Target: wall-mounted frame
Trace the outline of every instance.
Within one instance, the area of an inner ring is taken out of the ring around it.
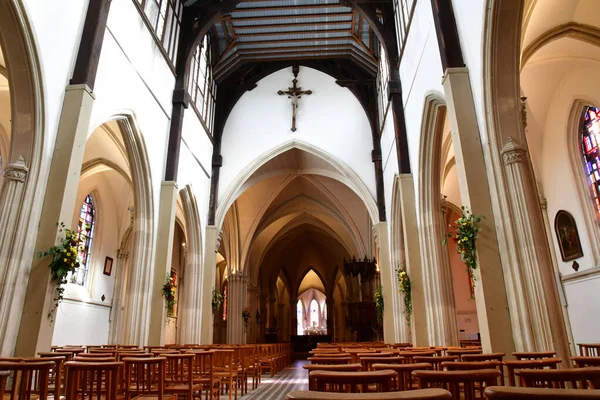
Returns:
[[[105,259],[104,269],[103,271],[104,275],[110,276],[112,272],[113,262],[113,258],[107,256]]]
[[[560,210],[556,213],[554,226],[563,262],[566,262],[574,260],[583,256],[582,248],[575,220],[571,214],[564,210]]]

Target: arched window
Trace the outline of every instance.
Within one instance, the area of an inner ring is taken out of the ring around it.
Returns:
[[[313,299],[310,304],[310,326],[313,327],[318,327],[319,325],[319,307],[317,301]]]
[[[227,309],[228,291],[228,287],[227,282],[224,283],[223,292],[223,321],[226,321],[227,319]]]
[[[303,335],[304,333],[303,324],[304,314],[303,309],[303,305],[301,300],[298,300],[297,305],[297,311],[296,309],[297,315],[297,335]]]
[[[600,142],[600,109],[589,105],[585,111],[581,134],[581,145],[585,166],[585,171],[593,198],[596,215],[598,220],[600,220]]]
[[[80,266],[72,274],[68,282],[84,286],[85,286],[91,262],[90,258],[93,238],[95,218],[95,209],[91,195],[89,193],[85,199],[81,208],[79,218],[77,234],[78,236],[78,257],[80,262]]]

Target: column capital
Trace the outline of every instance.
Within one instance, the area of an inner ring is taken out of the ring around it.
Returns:
[[[6,169],[4,175],[6,179],[20,182],[24,182],[27,177],[28,173],[28,168],[25,163],[25,161],[22,155],[20,155],[15,162],[9,164]]]
[[[527,150],[519,144],[511,137],[509,137],[506,144],[502,147],[501,154],[504,165],[508,165],[516,163],[522,163],[526,160],[526,156]]]

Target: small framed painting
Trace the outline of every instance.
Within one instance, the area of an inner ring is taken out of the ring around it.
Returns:
[[[103,273],[106,275],[110,276],[112,271],[113,262],[113,258],[107,256],[105,259],[104,269]]]
[[[582,248],[576,224],[572,214],[564,210],[559,210],[555,217],[555,230],[563,262],[566,262],[574,260],[583,256]]]

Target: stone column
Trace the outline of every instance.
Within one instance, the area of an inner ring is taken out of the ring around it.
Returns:
[[[47,183],[47,189],[42,210],[35,248],[35,254],[46,250],[57,243],[59,236],[57,222],[64,222],[67,226],[72,221],[81,169],[94,99],[94,95],[88,86],[84,85],[70,85],[66,89],[62,112],[59,123],[55,147]],[[47,316],[52,306],[56,287],[51,281],[48,266],[49,261],[47,257],[34,260],[31,267],[18,336],[15,338],[16,328],[10,338],[6,336],[3,346],[16,342],[15,356],[34,356],[40,351],[49,351],[53,334],[54,323],[50,323]],[[4,326],[9,321],[0,321],[0,326]],[[4,185],[10,185],[10,181]]]
[[[257,343],[257,335],[259,327],[259,323],[256,319],[256,314],[258,310],[257,285],[254,283],[248,283],[247,295],[248,301],[251,312],[251,318],[250,318],[248,330],[246,338],[246,343]]]
[[[279,341],[283,341],[284,340],[285,328],[285,317],[284,310],[285,312],[285,307],[283,303],[277,303],[278,312],[278,316],[279,316],[277,325],[278,331],[278,337]]]
[[[247,278],[242,272],[237,272],[229,275],[228,280],[228,297],[229,295],[227,318],[227,344],[244,344],[246,334],[243,320],[242,313],[246,305]]]
[[[202,296],[201,307],[202,316],[200,344],[211,344],[213,340],[213,315],[211,310],[212,296],[212,291],[215,287],[216,267],[216,254],[220,246],[222,235],[222,231],[218,230],[216,226],[210,225],[206,227],[204,260],[202,274],[202,289],[201,298]]]
[[[400,327],[399,334],[397,338],[399,342],[407,342],[411,341],[415,346],[426,346],[434,343],[428,343],[427,309],[425,303],[425,295],[423,275],[423,270],[421,262],[419,238],[415,233],[419,231],[417,219],[414,183],[412,174],[403,174],[398,177],[401,211],[402,230],[404,246],[404,260],[407,271],[412,282],[411,290],[412,306],[413,310],[412,321],[410,328],[411,339],[408,334],[409,328],[403,314],[400,320]],[[404,301],[399,297],[399,308],[404,313]],[[396,288],[399,290],[395,272],[393,276]]]
[[[122,322],[123,323],[122,313],[124,305],[123,302],[123,293],[124,289],[127,285],[127,278],[126,269],[129,256],[129,252],[120,248],[117,252],[117,261],[115,267],[115,282],[113,292],[113,298],[111,303],[110,334],[108,342],[110,344],[127,344],[121,341]]]
[[[170,181],[163,181],[161,187],[156,247],[156,254],[153,281],[151,295],[152,297],[148,344],[155,346],[163,346],[165,341],[166,317],[165,300],[162,294],[162,287],[165,283],[171,269],[172,255],[176,209],[176,201],[178,192],[178,188],[176,182]]]
[[[396,333],[394,328],[397,324],[397,320],[400,316],[400,310],[397,309],[398,302],[393,300],[397,293],[393,284],[395,277],[395,273],[390,264],[390,260],[388,236],[387,222],[379,222],[373,226],[373,232],[378,252],[378,263],[380,270],[381,279],[384,303],[383,322],[383,330],[384,342],[389,343],[396,342]]]
[[[482,343],[484,352],[503,352],[510,355],[515,349],[512,337],[506,333],[512,331],[499,247],[496,235],[494,217],[480,137],[468,72],[467,68],[447,68],[443,80],[445,96],[447,100],[448,118],[450,123],[453,148],[455,152],[456,166],[462,202],[473,214],[486,216],[479,224],[482,230],[477,241],[477,252],[478,266],[475,272],[476,283],[475,292],[478,319]]]
[[[532,169],[528,154],[525,148],[509,137],[501,151],[502,160],[506,179],[506,192],[513,220],[511,226],[517,253],[513,255],[519,262],[509,264],[506,285],[509,296],[509,302],[513,324],[513,333],[516,349],[520,351],[534,351],[555,350],[558,356],[568,363],[570,352],[567,333],[552,263]]]

